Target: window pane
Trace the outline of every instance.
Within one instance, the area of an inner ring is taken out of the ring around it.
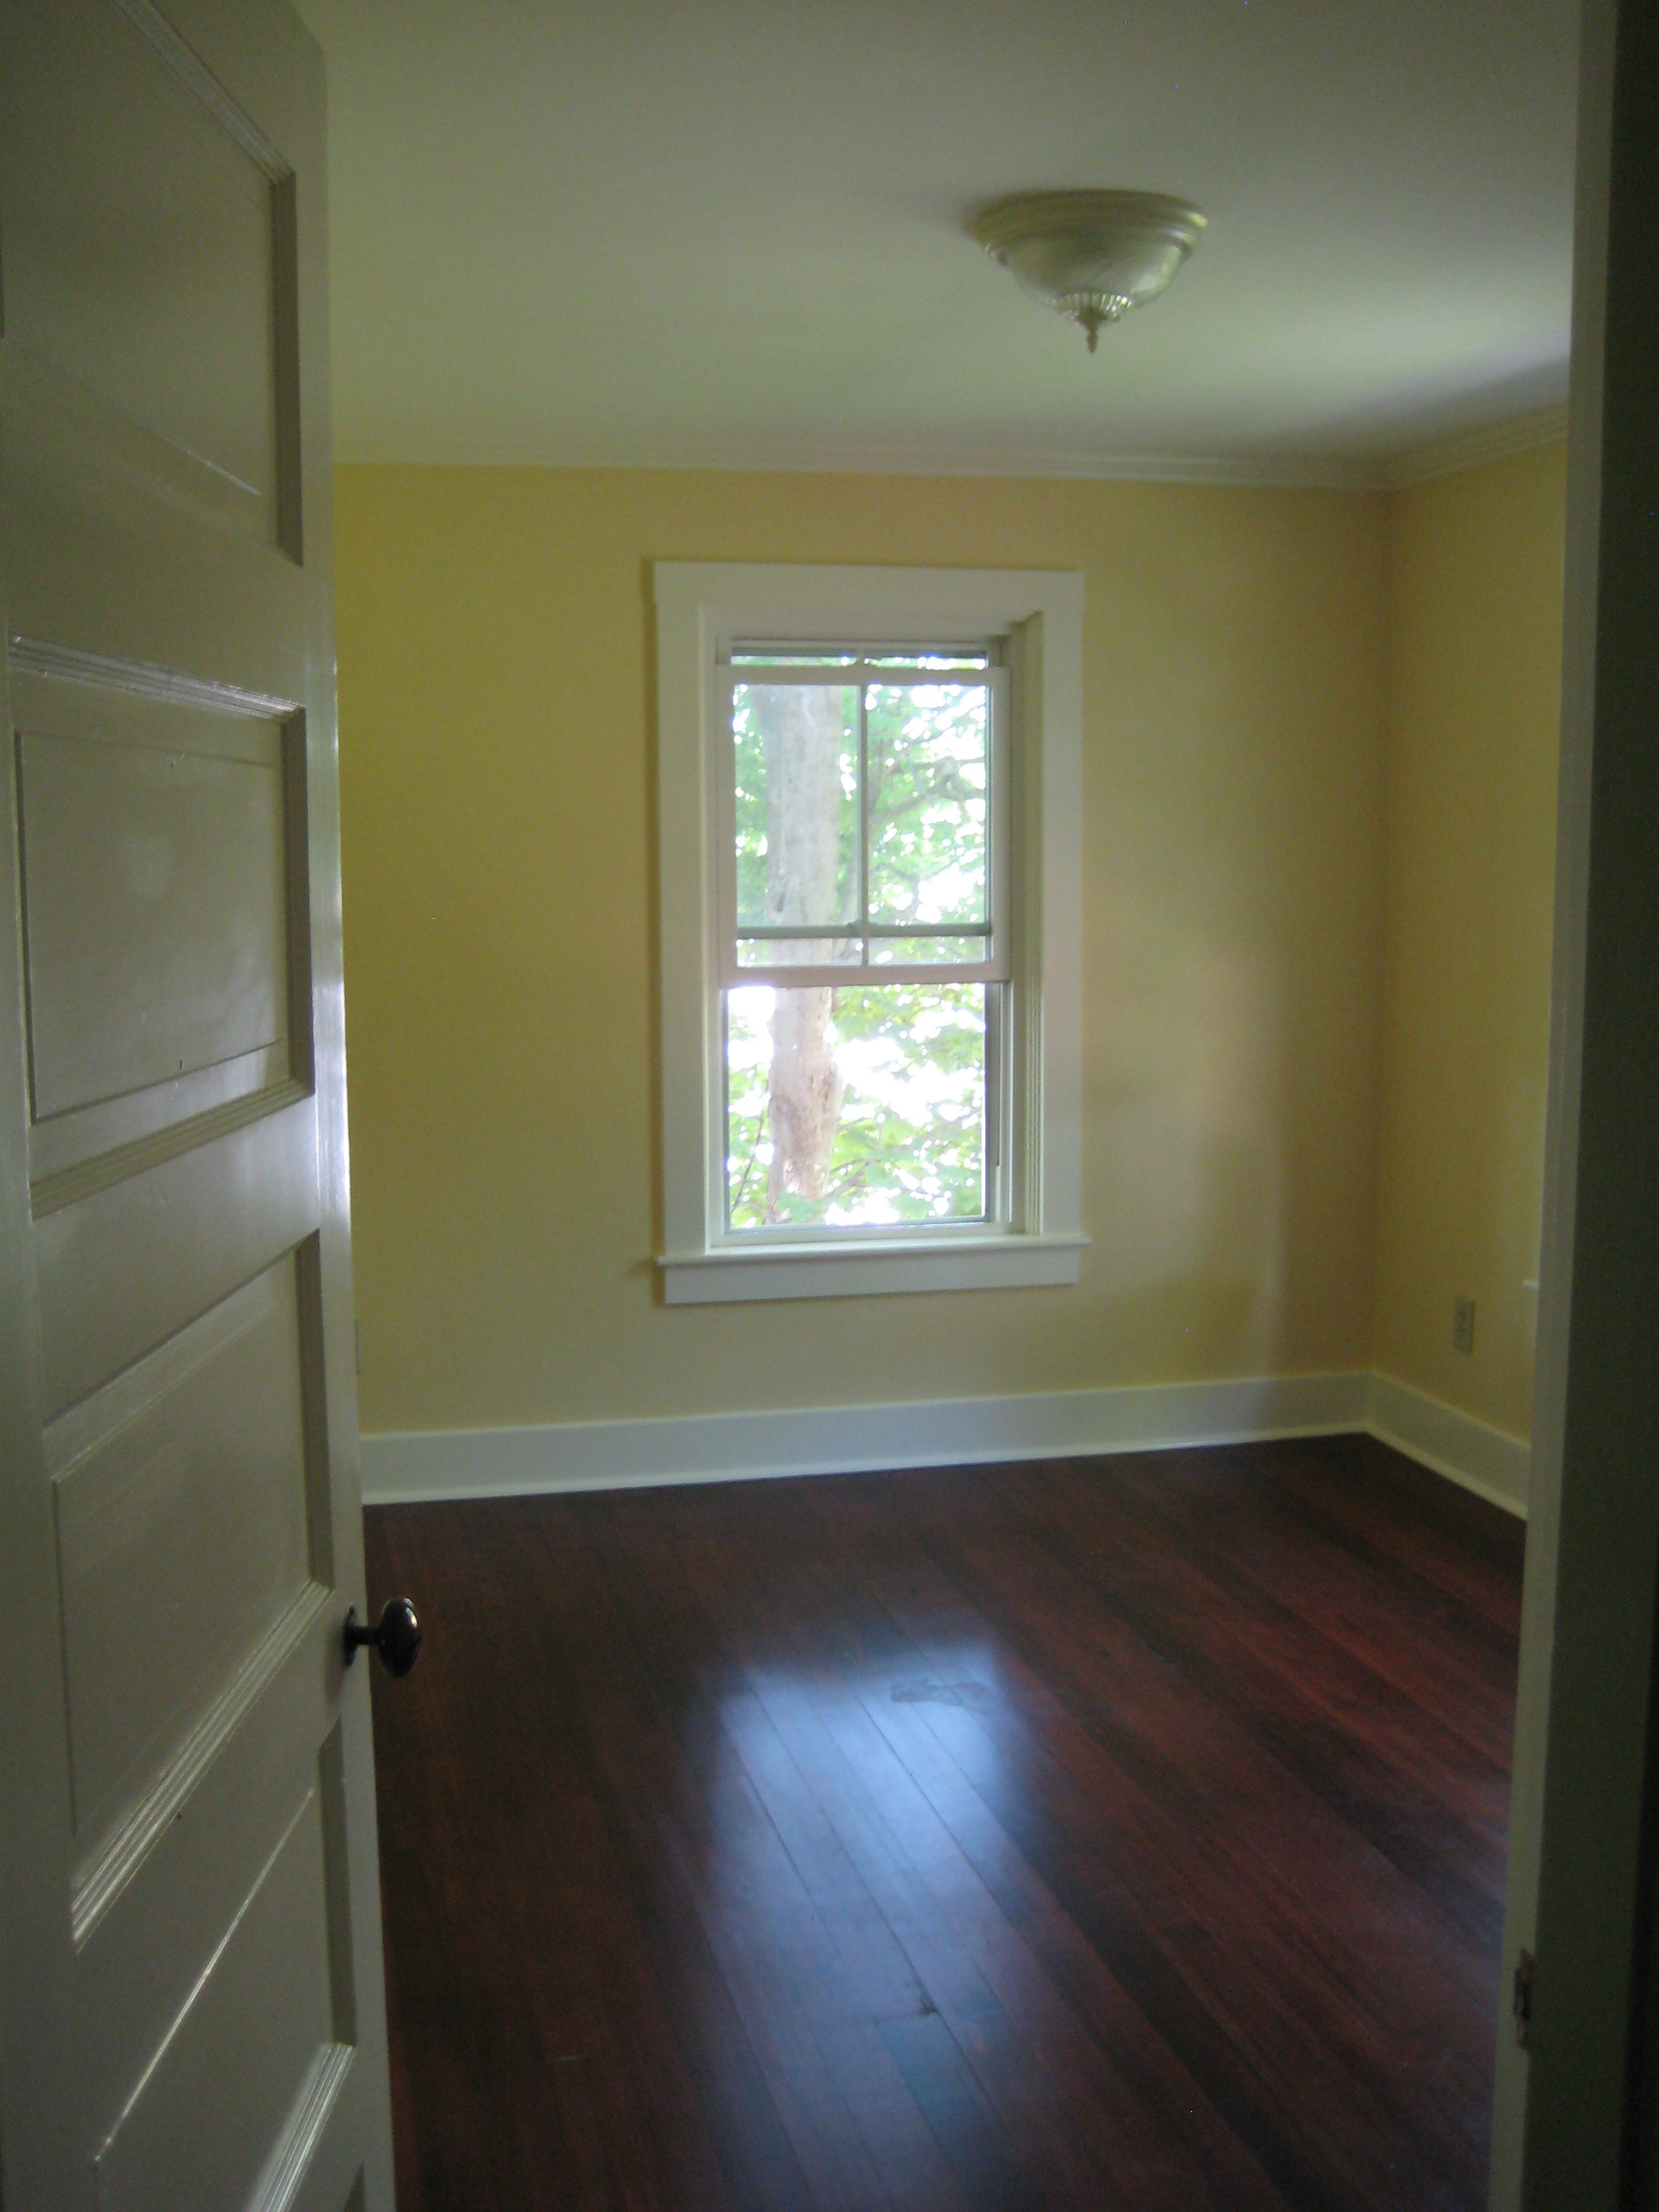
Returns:
[[[799,989],[743,986],[726,993],[727,1219],[734,1231],[782,1226],[829,1228],[982,1219],[986,1213],[986,987],[980,985],[884,985]]]
[[[857,687],[848,684],[753,684],[733,685],[733,730],[736,760],[736,843],[738,927],[785,923],[829,924],[856,920],[859,902]]]
[[[869,685],[866,693],[870,848],[870,918],[872,922],[960,924],[988,921],[988,692],[984,685],[943,683]]]
[[[870,943],[870,959],[872,965],[978,965],[988,960],[991,949],[988,939],[982,936],[906,937],[873,937]]]
[[[737,964],[741,968],[771,968],[781,966],[859,965],[861,955],[861,940],[855,937],[738,939],[737,947]]]

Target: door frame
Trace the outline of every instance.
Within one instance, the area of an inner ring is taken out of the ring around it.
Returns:
[[[1659,12],[1650,0],[1586,0],[1582,32],[1553,999],[1537,1386],[1493,2137],[1492,2212],[1603,2212],[1656,2201],[1649,2130],[1632,2125],[1655,2067],[1655,2014],[1638,1996],[1650,1978],[1659,1762],[1651,1740],[1659,1563],[1659,432],[1651,369],[1659,343]],[[1523,1952],[1533,1958],[1527,2050],[1522,2049],[1509,2004]]]

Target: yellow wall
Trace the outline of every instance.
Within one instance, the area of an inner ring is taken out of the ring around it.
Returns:
[[[1383,848],[1386,501],[1376,495],[999,480],[357,466],[339,473],[337,557],[346,938],[355,1218],[367,1429],[446,1428],[1351,1370],[1370,1362]],[[1079,568],[1086,573],[1085,1200],[1091,1248],[1078,1288],[665,1310],[657,1293],[649,563],[660,557]]]
[[[1390,726],[1383,1074],[1375,1364],[1382,1371],[1518,1437],[1529,1435],[1537,1273],[1548,1022],[1565,510],[1565,447],[1559,444],[1401,491],[1391,501],[1389,577]],[[1453,1302],[1460,1293],[1477,1300],[1475,1352],[1466,1358],[1451,1346]]]

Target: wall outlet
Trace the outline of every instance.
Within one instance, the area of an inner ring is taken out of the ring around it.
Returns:
[[[1455,1350],[1467,1355],[1472,1355],[1474,1349],[1476,1304],[1473,1297],[1460,1296],[1455,1298],[1452,1339]]]

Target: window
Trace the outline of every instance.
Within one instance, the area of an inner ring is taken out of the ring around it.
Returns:
[[[662,564],[657,569],[666,1297],[673,1302],[1075,1281],[1080,1246],[1077,1188],[1080,580],[1064,574]]]
[[[718,822],[724,1006],[725,1224],[728,1233],[786,1240],[1006,1218],[999,1044],[1008,968],[1006,897],[1006,675],[987,645],[825,650],[738,645],[720,663]]]

